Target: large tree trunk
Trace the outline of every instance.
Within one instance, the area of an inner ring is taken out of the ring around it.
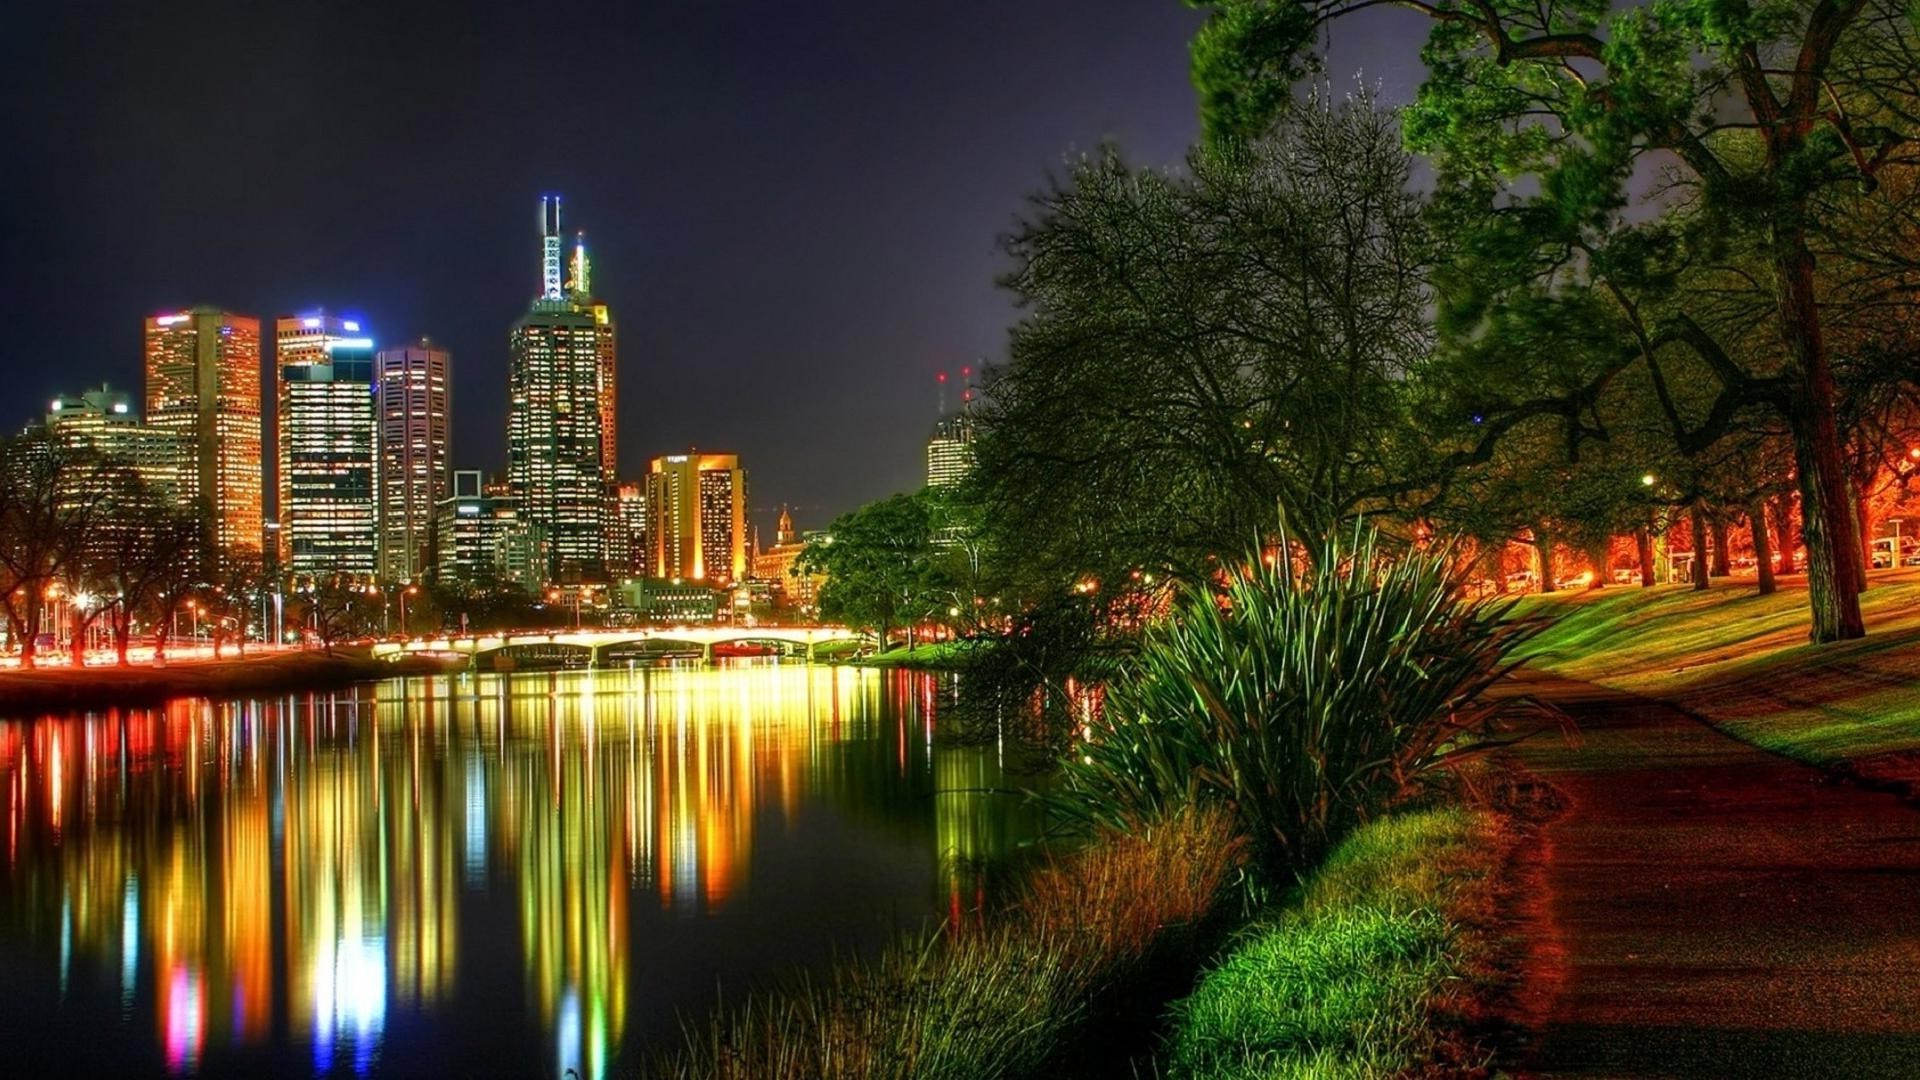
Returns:
[[[116,665],[125,667],[129,665],[131,614],[124,611],[114,613],[112,627],[116,657]]]
[[[1650,525],[1637,530],[1635,534],[1636,547],[1641,583],[1644,588],[1652,588],[1657,582],[1657,575],[1654,557],[1654,546]]]
[[[1763,499],[1754,498],[1748,508],[1748,520],[1750,528],[1758,580],[1758,591],[1760,595],[1771,595],[1777,589],[1772,562],[1772,547]]]
[[[1868,581],[1867,574],[1873,567],[1875,524],[1871,506],[1871,501],[1862,485],[1858,481],[1850,480],[1849,485],[1850,493],[1856,512],[1856,518],[1860,541],[1859,550],[1861,554],[1861,588],[1866,589]]]
[[[1802,532],[1808,554],[1808,585],[1813,642],[1828,642],[1865,636],[1858,595],[1864,582],[1850,553],[1860,550],[1855,518],[1848,500],[1847,475],[1835,413],[1836,388],[1824,344],[1813,279],[1813,258],[1797,220],[1775,225],[1776,259],[1783,336],[1797,363],[1799,384],[1790,399],[1788,420],[1792,429],[1802,510]]]
[[[1689,517],[1693,551],[1690,563],[1690,575],[1693,588],[1697,591],[1709,589],[1709,576],[1707,558],[1708,530],[1704,510],[1697,500],[1689,505]]]
[[[1711,576],[1722,577],[1731,576],[1731,563],[1729,547],[1730,524],[1724,513],[1717,511],[1708,518],[1712,542],[1710,572]]]
[[[1541,593],[1551,593],[1556,591],[1557,586],[1554,579],[1554,550],[1551,535],[1542,527],[1535,527],[1533,531],[1533,543],[1535,548],[1537,573]]]

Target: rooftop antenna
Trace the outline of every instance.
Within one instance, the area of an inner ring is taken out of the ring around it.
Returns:
[[[973,367],[964,365],[961,370],[963,388],[961,398],[963,412],[974,398],[973,385]]]
[[[542,298],[549,300],[562,300],[562,268],[561,197],[556,194],[542,195],[541,206],[542,266]]]
[[[583,299],[591,296],[589,276],[590,268],[584,231],[578,231],[576,235],[575,244],[570,267],[571,278],[570,291]]]
[[[936,380],[938,387],[938,415],[944,418],[946,411],[946,386],[948,379],[947,371],[942,370],[936,374]]]

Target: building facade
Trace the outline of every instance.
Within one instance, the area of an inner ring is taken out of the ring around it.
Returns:
[[[655,457],[650,464],[646,494],[651,577],[664,579],[700,581],[723,587],[745,579],[748,574],[746,511],[746,475],[736,455],[693,453]]]
[[[143,423],[129,393],[105,385],[77,394],[64,394],[52,400],[45,418],[46,427],[60,445],[93,452],[109,462],[131,467],[144,483],[169,500],[179,502],[181,497],[180,475],[187,447],[178,434]]]
[[[646,577],[651,573],[651,556],[647,494],[645,484],[618,484],[613,507],[613,520],[608,529],[608,555],[610,576],[619,579]]]
[[[432,530],[432,565],[439,583],[488,587],[504,583],[537,588],[545,571],[546,556],[540,531],[520,517],[516,501],[511,495],[489,490],[480,471],[460,470],[451,474],[450,495],[437,504]]]
[[[203,568],[210,573],[224,554],[259,556],[264,536],[264,480],[260,321],[207,306],[158,315],[146,319],[144,347],[147,424],[178,438],[183,452],[177,473],[181,499],[197,507],[204,526]]]
[[[279,318],[276,323],[278,532],[283,569],[296,581],[336,580],[375,581],[378,573],[378,508],[375,488],[377,431],[374,392],[375,355],[372,338],[362,335],[359,323],[320,312]]]
[[[438,504],[449,495],[448,458],[450,426],[450,353],[423,337],[413,345],[384,349],[376,355],[375,374],[379,456],[378,485],[380,576],[388,582],[412,582],[425,578],[427,545]]]
[[[941,418],[934,427],[926,446],[926,480],[928,487],[947,488],[958,484],[972,468],[973,422],[964,411],[955,415]]]
[[[603,455],[602,319],[611,334],[611,314],[595,311],[584,295],[568,288],[560,273],[560,201],[550,195],[542,201],[542,292],[510,332],[508,451],[508,482],[520,514],[545,534],[548,562],[543,583],[579,584],[606,580],[607,503],[614,493]]]
[[[797,532],[787,508],[783,506],[778,517],[774,543],[755,552],[753,559],[753,579],[771,586],[774,593],[772,603],[776,610],[784,609],[809,616],[817,610],[819,589],[825,582],[825,574],[801,571],[798,563],[808,544],[818,533],[803,536]]]

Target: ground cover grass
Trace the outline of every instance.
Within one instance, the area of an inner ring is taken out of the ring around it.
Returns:
[[[977,643],[966,640],[952,640],[918,644],[911,648],[901,645],[860,658],[857,662],[864,665],[918,668],[940,668],[957,666]]]
[[[1040,867],[1008,911],[974,930],[956,929],[894,948],[877,959],[844,962],[827,978],[756,995],[689,1032],[683,1048],[642,1065],[642,1075],[681,1078],[815,1078],[922,1077],[960,1080],[1053,1074],[1057,1067],[1083,1057],[1102,1019],[1128,1010],[1128,999],[1160,983],[1161,970],[1192,972],[1214,940],[1245,847],[1222,812],[1195,808],[1134,832],[1106,834],[1083,850]],[[1150,1002],[1149,1016],[1165,1002]]]
[[[1861,599],[1869,636],[1856,642],[1808,645],[1805,584],[1793,579],[1775,595],[1761,598],[1750,585],[1730,581],[1698,593],[1685,586],[1610,589],[1527,598],[1515,611],[1548,623],[1524,648],[1530,667],[1670,701],[1706,718],[1741,739],[1819,766],[1844,768],[1869,778],[1911,786],[1920,781],[1920,570],[1875,572]]]
[[[1484,915],[1500,850],[1502,825],[1492,813],[1455,807],[1398,814],[1373,822],[1348,837],[1308,882],[1298,902],[1255,926],[1204,977],[1194,992],[1173,1007],[1166,1066],[1169,1075],[1213,1080],[1393,1077],[1448,1061],[1468,1067],[1479,1063],[1460,1059],[1474,1052],[1445,1017],[1457,1013],[1488,953]]]

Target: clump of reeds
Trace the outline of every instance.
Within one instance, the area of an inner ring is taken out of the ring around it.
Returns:
[[[938,935],[890,949],[874,960],[842,963],[828,978],[754,996],[688,1031],[686,1045],[645,1065],[648,1075],[685,1078],[987,1078],[1036,1074],[1073,1047],[1095,996],[1106,993],[1169,940],[1184,941],[1216,911],[1239,869],[1241,845],[1225,813],[1197,808],[1097,838],[1088,848],[1041,867],[1003,917],[963,935]]]

